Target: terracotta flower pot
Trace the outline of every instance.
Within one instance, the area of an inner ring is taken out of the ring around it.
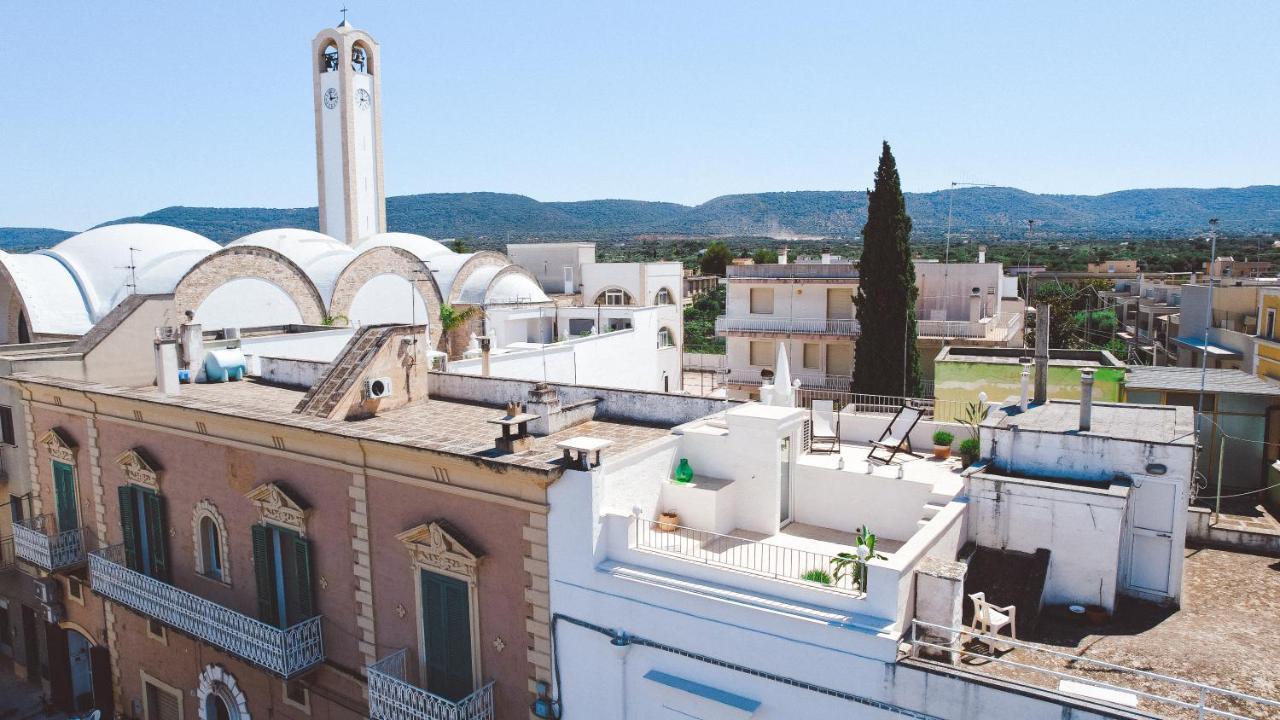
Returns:
[[[951,445],[935,445],[933,448],[933,458],[940,460],[944,460],[949,458],[951,454]]]
[[[676,530],[679,523],[679,517],[677,512],[664,512],[659,515],[657,526],[657,530],[663,532],[672,532]]]
[[[1105,624],[1108,620],[1108,615],[1105,609],[1100,606],[1095,605],[1091,605],[1086,608],[1085,615],[1087,621],[1092,625],[1096,626]]]

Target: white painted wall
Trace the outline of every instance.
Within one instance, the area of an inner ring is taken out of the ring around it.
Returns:
[[[352,153],[355,163],[352,191],[356,199],[356,229],[358,238],[367,237],[379,231],[377,223],[378,214],[376,150],[375,115],[378,110],[372,74],[352,73],[352,92],[358,96],[361,91],[370,94],[369,106],[362,108],[355,98],[345,99],[353,116],[351,141],[353,145]]]
[[[516,264],[530,271],[537,279],[544,291],[551,293],[565,293],[565,268],[570,268],[574,286],[567,292],[575,292],[582,281],[582,265],[596,262],[595,243],[524,243],[507,245],[507,255]]]
[[[382,323],[401,323],[430,324],[427,307],[418,290],[406,279],[398,275],[388,273],[372,277],[356,292],[348,312],[348,320],[352,327]]]
[[[341,109],[343,100],[339,81],[340,71],[321,72],[319,81],[321,124],[321,155],[324,170],[323,187],[325,202],[325,216],[321,231],[341,240],[345,238],[345,179],[341,133]],[[332,89],[339,93],[338,105],[328,109],[323,100],[325,93]]]
[[[256,327],[302,323],[301,313],[292,299],[283,289],[273,283],[257,278],[237,278],[222,284],[207,297],[195,311],[195,321],[200,323],[205,329]]]

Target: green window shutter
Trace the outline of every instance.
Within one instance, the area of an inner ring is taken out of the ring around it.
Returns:
[[[134,487],[127,485],[118,487],[120,518],[127,568],[134,570],[139,569],[138,546],[138,540],[134,507]]]
[[[469,588],[466,582],[427,571],[421,571],[424,637],[427,675],[427,690],[452,700],[459,700],[473,691]]]
[[[273,626],[278,625],[278,619],[269,527],[262,524],[254,524],[252,528],[252,543],[255,577],[258,595],[259,619]]]
[[[291,623],[301,622],[314,616],[314,602],[311,578],[310,549],[310,542],[300,537],[293,537],[293,544],[295,559],[295,594],[297,605],[293,612],[289,613]]]
[[[70,465],[56,461],[52,463],[55,489],[58,530],[64,532],[78,527],[78,514],[76,505],[75,482],[74,470]]]
[[[141,490],[145,509],[148,538],[148,548],[150,556],[151,577],[167,582],[169,581],[169,567],[167,555],[167,545],[168,533],[164,498],[157,493],[147,490]]]

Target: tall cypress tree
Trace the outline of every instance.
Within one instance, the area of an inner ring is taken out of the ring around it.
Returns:
[[[906,211],[896,163],[888,143],[884,142],[873,189],[868,191],[868,218],[863,230],[863,249],[859,264],[859,285],[855,301],[861,332],[856,342],[853,390],[858,393],[919,397],[922,390],[918,349],[916,343],[917,327],[915,305],[918,293],[909,240],[912,222]]]

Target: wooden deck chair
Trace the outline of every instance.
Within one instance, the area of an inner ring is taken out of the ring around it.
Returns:
[[[921,409],[909,406],[904,404],[897,412],[878,440],[871,442],[872,449],[868,456],[868,460],[875,460],[887,463],[892,462],[897,453],[904,451],[913,455],[911,448],[909,435],[924,413]],[[876,454],[881,450],[889,452],[888,457],[881,457]]]
[[[811,414],[811,433],[810,452],[838,453],[840,449],[839,434],[839,415],[835,410],[834,402],[830,400],[815,400],[811,402],[810,408]]]

